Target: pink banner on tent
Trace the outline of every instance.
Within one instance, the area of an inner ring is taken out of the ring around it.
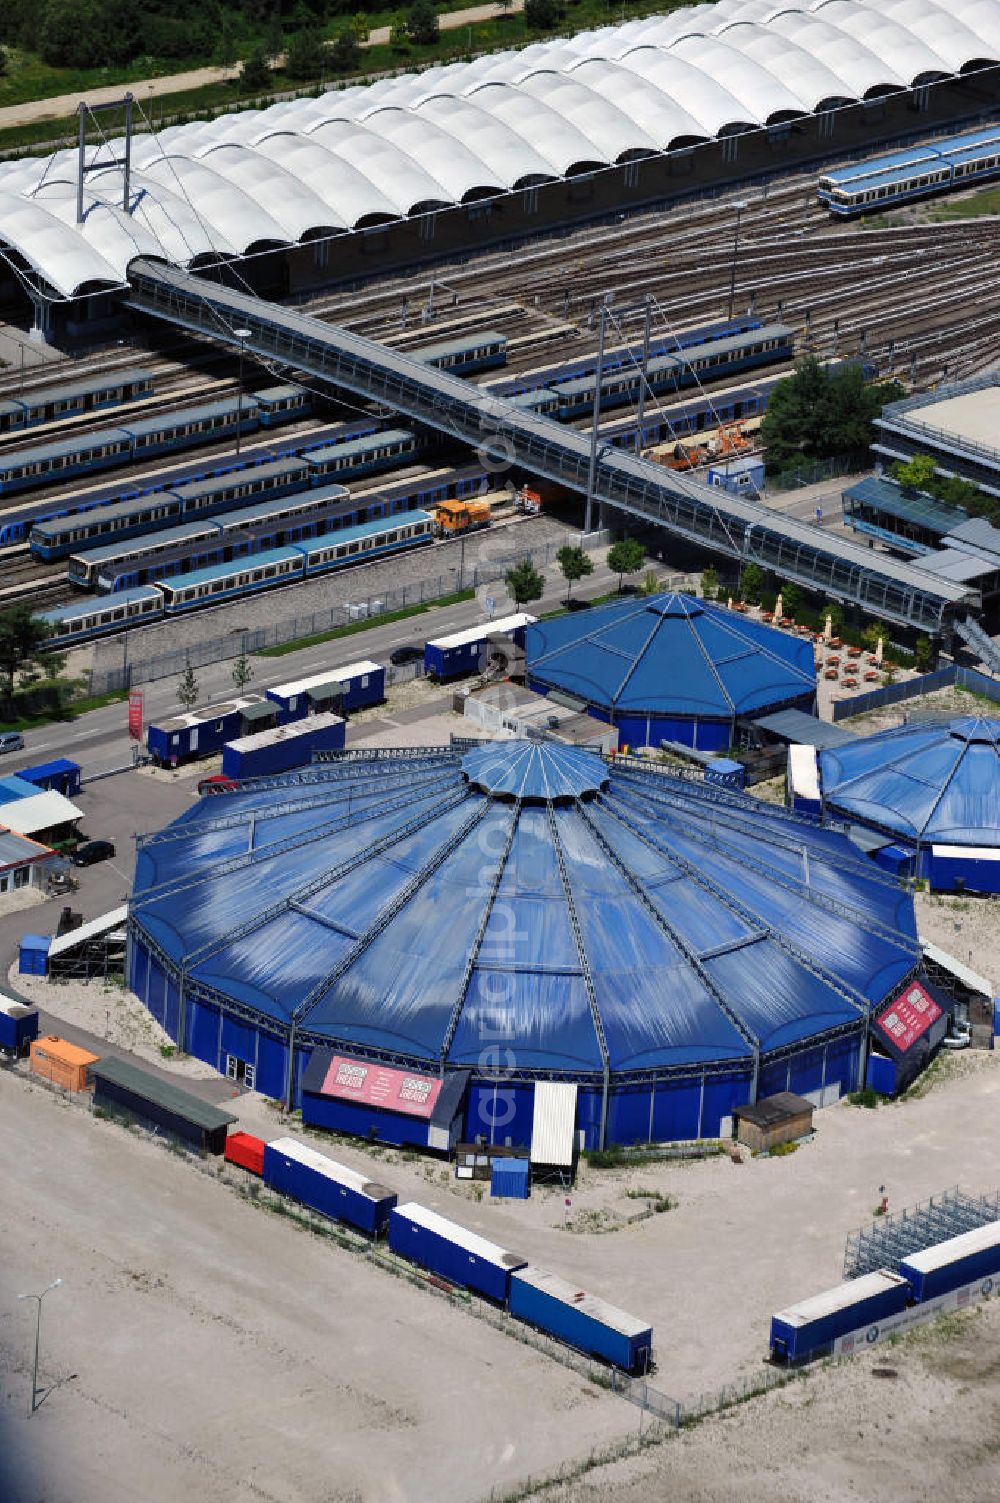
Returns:
[[[424,1119],[430,1119],[443,1083],[438,1077],[416,1074],[360,1060],[334,1056],[324,1079],[322,1094],[344,1100],[351,1100]]]
[[[913,1044],[941,1015],[941,1009],[919,982],[912,982],[906,989],[903,994],[878,1016],[877,1021],[882,1030],[902,1052],[907,1051]]]

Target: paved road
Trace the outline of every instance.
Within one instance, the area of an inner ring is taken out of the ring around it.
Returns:
[[[230,67],[206,67],[176,74],[88,90],[85,97],[91,106],[117,102],[128,88],[141,103],[152,98],[193,90],[210,84],[236,79],[240,70],[238,65]],[[76,111],[82,95],[78,92],[23,103],[0,109],[0,129],[44,120],[65,118]],[[487,4],[443,13],[438,17],[441,31],[455,29],[477,22],[496,18],[505,12],[499,4]],[[390,27],[373,28],[364,46],[383,45],[390,41]],[[511,0],[507,13],[523,10],[524,0]]]

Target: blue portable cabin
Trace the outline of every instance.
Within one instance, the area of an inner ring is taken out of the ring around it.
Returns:
[[[48,966],[48,954],[52,941],[52,936],[33,933],[27,933],[21,936],[19,947],[19,974],[46,975]]]
[[[509,1304],[511,1314],[579,1350],[602,1359],[628,1372],[647,1372],[652,1363],[652,1328],[648,1323],[633,1317],[560,1277],[534,1265],[529,1265],[511,1275]]]
[[[164,609],[167,614],[178,614],[184,611],[293,581],[302,577],[304,558],[300,545],[260,551],[248,558],[233,560],[190,572],[166,575],[156,583],[163,597]]]
[[[263,1177],[265,1184],[334,1220],[341,1220],[372,1237],[377,1237],[384,1229],[397,1202],[397,1195],[385,1186],[369,1179],[365,1174],[341,1164],[294,1137],[286,1136],[267,1143],[264,1152]]]
[[[0,993],[0,1052],[20,1056],[27,1052],[28,1046],[39,1034],[39,1015],[37,1007]]]
[[[106,632],[125,629],[137,624],[157,620],[163,613],[163,596],[155,586],[144,585],[104,598],[83,600],[68,606],[55,608],[37,613],[54,628],[46,646],[62,648]]]
[[[355,564],[378,556],[433,541],[434,518],[423,510],[413,510],[385,519],[377,519],[342,528],[296,545],[303,561],[304,575],[309,576],[348,564]]]
[[[837,1340],[856,1331],[867,1330],[867,1340],[877,1340],[880,1323],[905,1311],[910,1299],[911,1287],[905,1275],[883,1269],[849,1281],[785,1309],[772,1317],[770,1343],[772,1358],[792,1364],[830,1353]]]
[[[39,789],[54,790],[69,798],[80,792],[82,775],[80,764],[66,758],[60,758],[19,770],[18,776]]]
[[[733,759],[715,756],[709,759],[704,765],[703,777],[705,782],[729,788],[744,789],[746,782],[746,767],[743,763]]]
[[[245,712],[265,703],[260,695],[255,694],[148,724],[147,747],[150,755],[163,765],[172,765],[191,757],[203,757],[219,751],[225,743],[244,734],[252,722],[253,715]]]
[[[311,483],[320,484],[333,475],[351,476],[372,473],[397,466],[408,456],[415,455],[425,446],[410,429],[388,429],[344,441],[303,450],[303,457],[309,466]]]
[[[492,1198],[528,1199],[530,1195],[530,1159],[521,1157],[500,1157],[492,1160],[490,1192]]]
[[[981,1293],[988,1294],[996,1287],[1000,1269],[1000,1221],[994,1221],[907,1256],[900,1261],[900,1274],[910,1283],[915,1301],[919,1304],[957,1291],[973,1284],[979,1284]]]
[[[1000,849],[986,846],[932,844],[924,859],[925,872],[932,890],[951,891],[965,891],[989,895],[1000,893]]]
[[[447,1218],[414,1202],[409,1202],[394,1208],[389,1218],[389,1245],[392,1251],[456,1285],[474,1290],[503,1305],[509,1299],[511,1273],[527,1266],[527,1260],[470,1231]]]
[[[538,619],[523,611],[512,615],[481,623],[476,626],[426,642],[424,652],[424,672],[445,680],[471,673],[480,668],[484,652],[494,639],[509,638],[523,651],[526,629]]]
[[[296,383],[282,383],[253,392],[253,399],[257,404],[261,426],[266,428],[277,426],[311,415],[314,407],[314,398],[312,392]]]
[[[348,711],[380,703],[384,700],[385,668],[372,660],[364,660],[339,667],[331,668],[303,679],[296,680],[264,690],[266,697],[277,705],[279,725],[289,724],[336,702],[342,710]]]
[[[323,712],[304,721],[282,726],[272,726],[226,743],[223,747],[222,771],[225,776],[240,780],[255,777],[275,775],[310,763],[314,751],[335,751],[344,749],[346,724],[342,717],[331,712]]]

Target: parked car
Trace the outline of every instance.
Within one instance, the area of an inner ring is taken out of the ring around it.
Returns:
[[[0,731],[0,754],[24,749],[25,744],[23,734],[17,731]]]
[[[422,661],[424,656],[423,649],[415,644],[405,644],[393,650],[390,656],[391,663],[398,666],[413,662]]]
[[[111,841],[99,839],[85,841],[80,844],[70,858],[73,864],[77,866],[89,866],[114,857],[116,853],[114,845]]]
[[[200,796],[212,791],[227,791],[235,788],[239,785],[236,780],[221,773],[208,776],[200,780],[197,786],[197,790]]]

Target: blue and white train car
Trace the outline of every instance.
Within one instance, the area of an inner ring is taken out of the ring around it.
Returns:
[[[978,1285],[980,1294],[987,1295],[995,1290],[1000,1272],[1000,1221],[995,1221],[903,1258],[900,1263],[900,1274],[910,1285],[914,1299],[919,1303],[939,1298],[971,1285]]]
[[[373,473],[398,466],[408,457],[417,455],[427,446],[411,430],[388,429],[383,431],[324,446],[303,449],[303,457],[309,467],[311,484],[320,484],[334,476],[352,476]]]
[[[423,510],[410,510],[385,520],[377,519],[340,528],[298,545],[306,578],[338,567],[370,560],[376,557],[433,541],[434,518]]]
[[[445,1217],[414,1202],[408,1202],[394,1208],[389,1218],[389,1246],[397,1254],[456,1285],[474,1290],[502,1304],[508,1303],[512,1273],[527,1266],[527,1260],[474,1233]]]
[[[377,1237],[390,1222],[398,1196],[386,1187],[369,1179],[365,1174],[341,1164],[293,1137],[286,1136],[265,1144],[263,1178],[267,1185],[332,1219],[342,1221],[372,1237]]]
[[[851,1280],[787,1308],[773,1316],[771,1322],[770,1344],[772,1359],[796,1364],[831,1352],[836,1341],[855,1332],[868,1332],[867,1339],[873,1341],[878,1339],[880,1324],[904,1311],[910,1299],[911,1287],[906,1276],[884,1269]]]
[[[288,682],[265,690],[266,697],[277,705],[279,724],[284,725],[300,720],[333,702],[348,711],[380,703],[385,699],[385,667],[371,660],[362,660],[351,664],[331,668],[304,678]]]
[[[15,397],[0,399],[0,436],[5,434],[147,398],[153,394],[153,377],[147,370],[134,368],[112,373],[95,374],[72,381],[20,393]]]
[[[522,612],[500,618],[427,642],[424,651],[424,672],[445,680],[468,674],[482,668],[484,656],[489,650],[489,644],[501,638],[511,639],[523,651],[526,628],[536,622],[537,618],[527,613]]]
[[[103,634],[158,620],[164,613],[163,596],[157,587],[146,585],[97,600],[91,599],[37,613],[52,627],[52,634],[47,640],[47,647],[62,650]]]
[[[511,1274],[509,1300],[511,1314],[583,1352],[600,1358],[628,1372],[647,1372],[652,1363],[652,1328],[648,1323],[633,1317],[560,1277],[532,1264]]]
[[[258,407],[260,426],[267,428],[304,418],[312,414],[314,407],[314,397],[310,391],[294,383],[284,383],[256,391],[253,395]]]
[[[303,555],[299,547],[292,545],[263,551],[243,559],[233,560],[187,573],[172,574],[159,580],[156,587],[161,592],[166,614],[176,614],[293,581],[302,577]]]

